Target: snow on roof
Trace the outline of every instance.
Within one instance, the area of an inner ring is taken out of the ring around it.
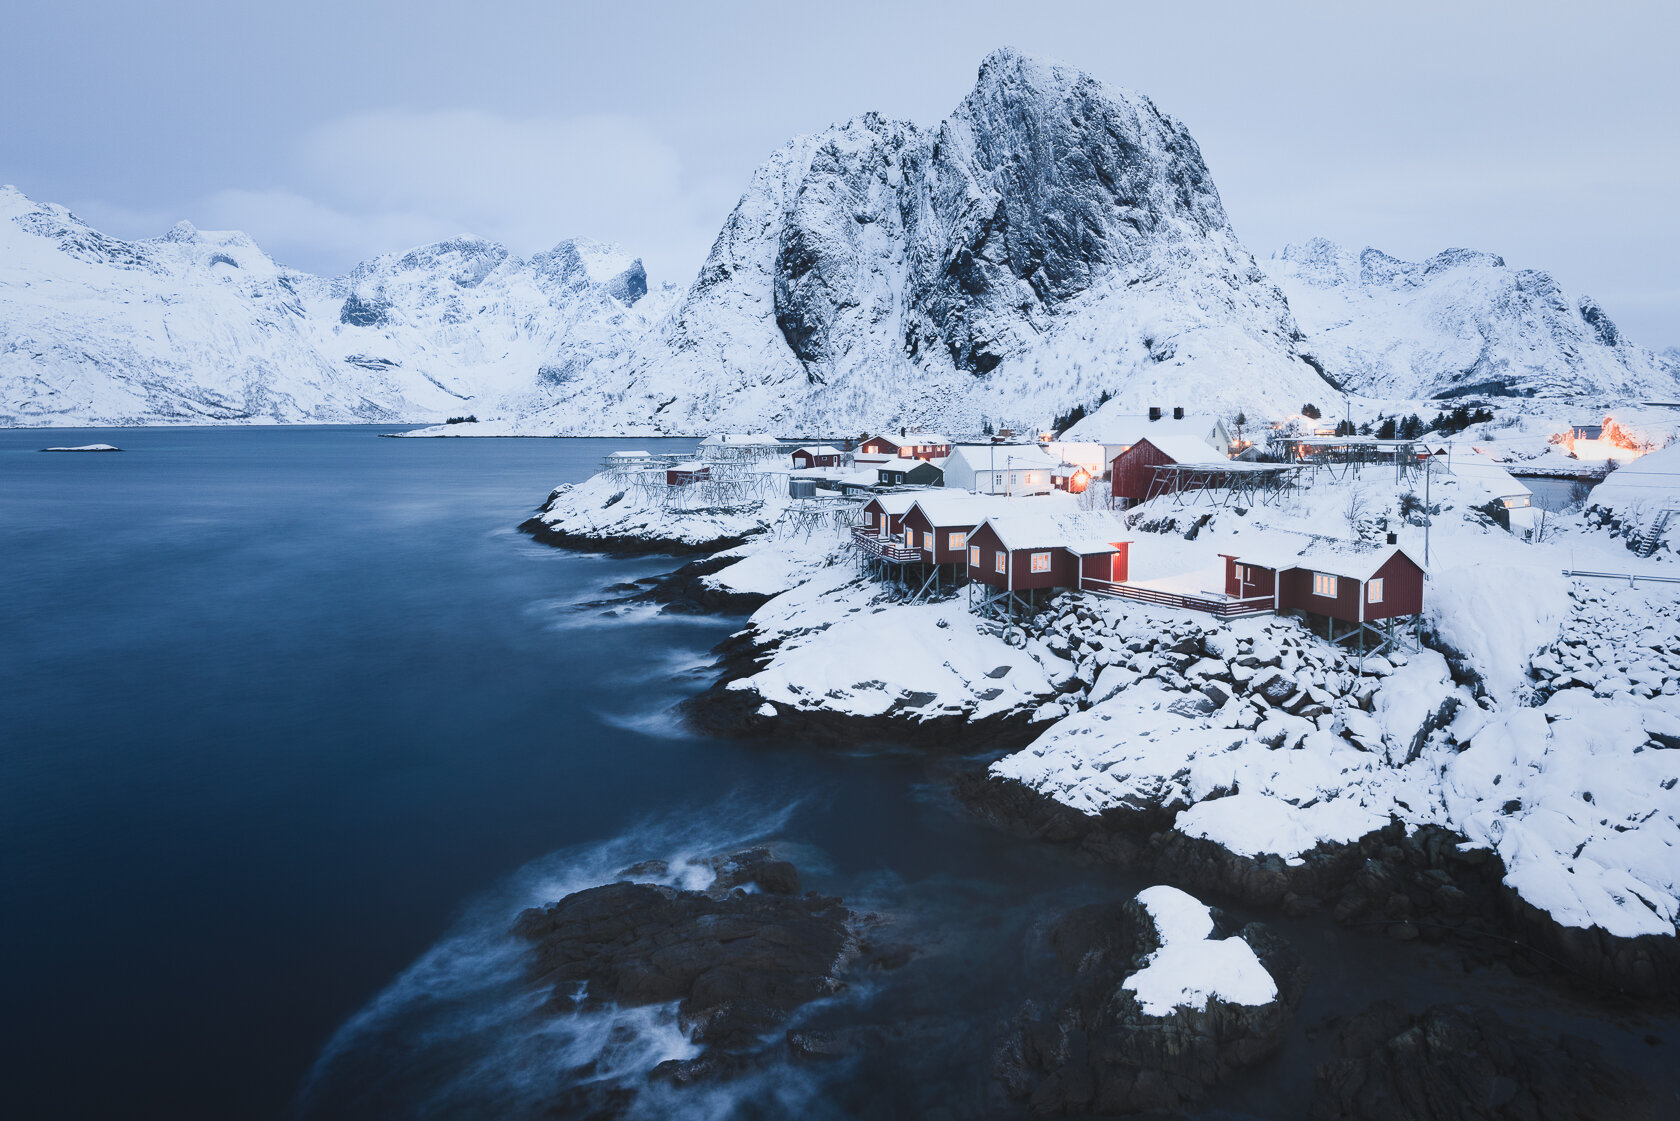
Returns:
[[[952,457],[961,454],[965,462],[975,469],[999,470],[1053,468],[1061,466],[1061,460],[1049,454],[1037,444],[980,444],[976,445],[960,445],[952,448]]]
[[[1221,422],[1219,418],[1209,414],[1197,414],[1178,419],[1167,417],[1151,421],[1145,414],[1103,417],[1100,432],[1103,443],[1109,445],[1130,445],[1145,437],[1164,436],[1187,436],[1206,443]]]
[[[1040,548],[1064,548],[1081,555],[1113,552],[1117,546],[1112,542],[1098,538],[1095,534],[1095,527],[1077,516],[1027,512],[987,516],[982,524],[990,526],[1006,549],[1012,551]],[[1110,522],[1110,527],[1118,538],[1120,527]]]
[[[1178,464],[1229,463],[1228,457],[1221,454],[1205,441],[1193,436],[1166,434],[1159,435],[1151,433],[1144,436],[1146,441]]]
[[[1484,491],[1490,498],[1501,498],[1531,495],[1532,491],[1486,454],[1470,450],[1459,449],[1459,453],[1453,457],[1451,472],[1453,476]]]
[[[1424,565],[1403,546],[1380,545],[1362,548],[1352,543],[1343,549],[1324,543],[1278,534],[1257,538],[1245,535],[1240,544],[1227,555],[1234,556],[1238,562],[1276,570],[1298,568],[1361,581],[1368,580],[1397,553],[1402,553],[1421,569]]]
[[[699,460],[691,460],[672,465],[670,469],[676,471],[690,471],[709,470],[708,465]]]
[[[1672,506],[1680,509],[1680,442],[1637,458],[1609,475],[1592,490],[1588,504],[1611,510],[1631,509],[1637,506],[1654,509]]]
[[[897,438],[899,446],[912,445],[946,445],[950,443],[949,439],[943,434],[928,430],[910,430]]]
[[[719,433],[704,438],[701,442],[703,446],[755,446],[776,445],[781,442],[773,435],[761,433]]]
[[[843,454],[840,450],[828,445],[819,446],[803,446],[795,449],[793,454],[804,453],[814,456],[839,456]]]
[[[609,458],[642,459],[648,459],[653,457],[650,452],[643,450],[622,450],[609,453]]]
[[[976,494],[966,491],[928,493],[916,496],[916,504],[934,527],[957,525],[976,525],[992,514],[1003,514],[1009,507],[1009,500],[993,496]]]
[[[900,515],[908,511],[922,495],[912,492],[902,492],[878,495],[865,505],[877,505],[886,513],[890,515]]]

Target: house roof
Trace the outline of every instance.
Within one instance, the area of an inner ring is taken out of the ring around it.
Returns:
[[[691,460],[672,465],[668,470],[677,471],[690,471],[709,470],[708,465],[701,461],[697,460]]]
[[[1190,436],[1167,434],[1146,434],[1143,439],[1177,463],[1184,464],[1211,463],[1228,463],[1229,459],[1203,440]]]
[[[1061,466],[1061,460],[1048,454],[1037,444],[983,444],[979,445],[960,445],[952,448],[952,457],[960,456],[975,471],[1001,471],[1027,469],[1052,469]],[[996,456],[995,465],[992,457],[995,450]]]
[[[1421,569],[1424,567],[1417,557],[1402,546],[1380,545],[1361,549],[1351,543],[1344,549],[1318,542],[1276,537],[1245,543],[1230,554],[1240,563],[1254,565],[1279,571],[1296,568],[1354,579],[1362,582],[1369,579],[1397,553],[1403,554]]]
[[[989,516],[980,524],[990,526],[1006,549],[1012,552],[1022,550],[1063,548],[1080,555],[1114,552],[1116,543],[1099,538],[1095,527],[1075,515],[1059,515],[1051,513],[1011,513]],[[1110,523],[1115,533],[1119,537],[1120,526]]]
[[[1010,500],[963,491],[941,493],[931,493],[918,496],[915,505],[919,507],[932,526],[936,528],[961,525],[976,526],[990,515],[1004,513]]]
[[[828,445],[819,446],[804,446],[794,449],[792,454],[805,453],[814,456],[839,456],[843,454],[840,450]]]
[[[1189,415],[1181,419],[1174,419],[1169,416],[1152,421],[1146,415],[1135,414],[1101,418],[1100,428],[1096,430],[1105,445],[1130,445],[1145,437],[1174,435],[1191,437],[1207,443],[1210,436],[1222,422],[1218,417],[1208,414]]]
[[[865,505],[877,505],[886,513],[894,516],[904,514],[922,496],[914,493],[894,493],[878,495]]]
[[[1461,449],[1452,464],[1452,475],[1480,489],[1494,499],[1532,494],[1532,490],[1519,481],[1503,467],[1486,455]]]
[[[648,459],[652,458],[651,453],[644,450],[622,450],[609,453],[608,458],[639,459]]]

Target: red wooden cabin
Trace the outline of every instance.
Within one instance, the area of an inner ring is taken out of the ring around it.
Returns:
[[[892,458],[929,460],[942,459],[950,455],[951,443],[947,437],[938,433],[902,430],[899,436],[879,435],[866,438],[860,445],[855,457],[861,459],[875,459]]]
[[[901,493],[879,495],[864,505],[860,525],[874,536],[898,538],[902,535],[905,516],[917,497],[915,494]]]
[[[1177,436],[1145,436],[1116,456],[1111,462],[1111,494],[1125,506],[1133,505],[1149,498],[1157,467],[1175,464],[1219,463],[1227,459],[1205,442],[1193,437]]]
[[[676,464],[666,469],[666,482],[668,486],[686,485],[710,478],[710,467],[698,461]]]
[[[969,534],[968,577],[1000,590],[1015,591],[1082,587],[1089,581],[1124,582],[1129,576],[1128,542],[1103,542],[1080,536],[1051,515],[1020,514],[987,518]]]
[[[925,563],[962,565],[966,569],[968,558],[968,539],[975,527],[989,515],[997,511],[1000,503],[994,499],[963,493],[949,494],[931,494],[919,496],[904,516],[903,525],[912,535],[912,546],[921,549]]]
[[[1395,545],[1365,553],[1314,553],[1286,558],[1223,554],[1226,561],[1226,594],[1241,598],[1272,595],[1278,611],[1296,610],[1357,624],[1419,614],[1422,609],[1425,570],[1407,551]]]
[[[841,451],[831,446],[824,445],[812,447],[801,447],[790,453],[794,469],[828,468],[840,466],[843,456]]]

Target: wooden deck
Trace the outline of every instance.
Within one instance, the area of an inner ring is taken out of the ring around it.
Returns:
[[[1246,599],[1193,595],[1171,592],[1135,585],[1085,579],[1081,586],[1081,590],[1125,599],[1211,614],[1223,618],[1269,613],[1274,610],[1274,601],[1271,595]]]

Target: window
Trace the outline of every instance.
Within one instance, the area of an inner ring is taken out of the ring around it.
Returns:
[[[998,551],[995,555],[995,571],[1001,575],[1006,572],[1006,560],[1007,554],[1002,551]]]
[[[923,532],[923,547],[931,552],[935,547],[935,533],[931,530]]]
[[[981,565],[980,549],[977,545],[968,547],[968,562],[971,567],[977,568]]]
[[[1338,594],[1337,586],[1339,581],[1336,576],[1320,573],[1313,573],[1313,594],[1332,598],[1336,598]]]
[[[904,538],[906,547],[914,548],[915,544],[914,530],[908,527],[904,529]]]
[[[1012,472],[1010,475],[1010,481],[1011,485],[1019,485],[1019,473]]]
[[[1379,604],[1383,602],[1384,586],[1384,579],[1379,578],[1370,580],[1367,584],[1367,602],[1371,604]]]
[[[1031,571],[1035,573],[1047,572],[1051,571],[1051,554],[1047,552],[1038,552],[1031,554]]]
[[[873,528],[877,524],[875,512],[869,512],[867,515],[867,525]]]
[[[1526,507],[1530,505],[1530,499],[1526,496],[1520,496],[1516,497],[1509,497],[1502,500],[1503,506],[1508,509],[1521,508]]]
[[[965,547],[966,541],[966,532],[952,532],[948,534],[948,549],[955,551],[959,551]]]

